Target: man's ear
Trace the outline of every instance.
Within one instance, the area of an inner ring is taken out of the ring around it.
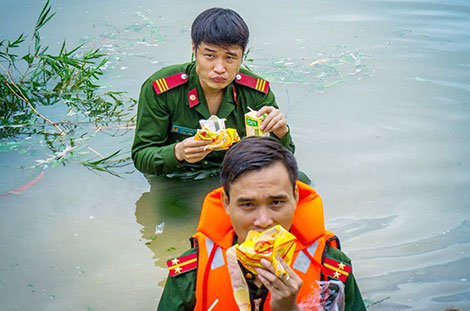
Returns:
[[[299,189],[297,183],[295,186],[295,190],[294,192],[296,203],[298,203],[299,199]]]
[[[196,47],[194,41],[191,42],[192,48],[192,52],[195,56],[196,54]]]
[[[224,206],[224,208],[227,214],[229,214],[228,209],[229,201],[229,197],[226,193],[224,189],[221,194],[222,201]]]

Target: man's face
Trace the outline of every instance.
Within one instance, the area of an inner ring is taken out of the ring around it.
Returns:
[[[297,185],[294,193],[287,169],[280,161],[272,165],[259,170],[248,171],[236,179],[230,186],[229,198],[225,193],[222,194],[225,210],[231,219],[232,225],[238,237],[238,243],[244,242],[249,231],[254,230],[260,232],[278,224],[289,230],[292,224],[294,212],[298,201],[298,190]]]
[[[223,89],[234,80],[236,75],[238,72],[242,60],[243,52],[242,48],[239,46],[232,46],[224,47],[201,42],[197,48],[193,45],[193,53],[195,54],[196,64],[196,71],[199,77],[200,82],[204,91],[217,91]]]

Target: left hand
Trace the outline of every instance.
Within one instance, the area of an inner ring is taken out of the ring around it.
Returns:
[[[265,266],[265,269],[255,268],[258,273],[258,278],[269,291],[271,294],[271,298],[270,305],[272,310],[298,311],[300,310],[296,303],[296,297],[302,285],[302,279],[278,256],[278,260],[283,266],[288,274],[288,276],[276,276],[272,263],[265,259],[261,259],[261,264]]]
[[[286,119],[279,109],[272,106],[264,106],[258,111],[257,116],[259,117],[266,113],[267,115],[260,127],[261,130],[265,132],[272,132],[281,140],[288,132],[287,120]]]

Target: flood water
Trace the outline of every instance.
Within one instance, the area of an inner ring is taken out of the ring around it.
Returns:
[[[343,250],[352,258],[356,277],[370,310],[442,310],[448,307],[470,310],[470,3],[464,0],[330,1],[123,1],[55,0],[52,5],[57,14],[41,32],[44,41],[57,51],[64,38],[71,47],[83,42],[87,48],[100,48],[112,57],[102,82],[137,98],[141,83],[152,73],[163,66],[190,61],[190,23],[200,11],[213,6],[232,7],[243,16],[251,31],[249,67],[270,81],[280,107],[286,115],[297,147],[296,154],[300,168],[310,176],[324,203],[327,227],[341,238]],[[146,177],[135,171],[120,178],[89,170],[78,164],[52,166],[39,170],[30,168],[37,161],[51,155],[39,137],[0,141],[0,193],[6,193],[42,175],[34,185],[18,193],[0,197],[0,310],[153,310],[157,305],[167,273],[165,261],[189,248],[188,239],[196,227],[203,195],[218,184],[217,178],[190,182]],[[1,0],[0,39],[14,40],[21,31],[30,35],[43,1]],[[89,145],[106,155],[117,149],[130,150],[134,132],[130,130],[115,137],[99,132]],[[134,170],[129,166],[121,172]]]

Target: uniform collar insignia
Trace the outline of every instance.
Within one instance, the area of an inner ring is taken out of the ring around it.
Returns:
[[[194,88],[187,93],[188,95],[189,108],[192,108],[198,105],[199,103],[199,101],[197,93],[197,88]]]

